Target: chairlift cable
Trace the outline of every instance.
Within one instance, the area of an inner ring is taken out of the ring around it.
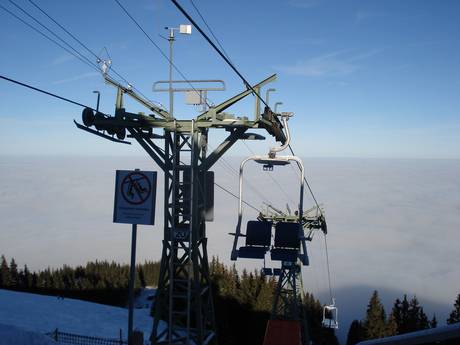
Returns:
[[[0,78],[5,80],[16,84],[33,90],[50,96],[64,101],[81,107],[93,109],[91,110],[96,111],[93,108],[83,104],[53,93],[38,88],[25,83],[20,82],[16,80],[0,75]]]
[[[239,172],[223,157],[221,157],[218,161],[218,162],[221,166],[225,168],[232,174],[240,175],[239,174]],[[251,190],[263,201],[267,201],[270,203],[272,202],[265,196],[254,186],[246,179],[248,178],[243,178],[246,182]]]
[[[6,8],[0,4],[0,8],[24,24],[56,45],[88,66],[98,72],[101,72],[97,65],[94,64],[90,61],[87,58],[77,51],[76,50],[77,54],[76,54],[51,37],[45,33],[18,16]],[[58,38],[62,41],[72,49],[75,50],[71,45],[66,42],[62,38]],[[126,80],[114,70],[112,69],[114,73],[115,73],[123,79]],[[41,26],[45,26],[37,20],[35,19]],[[59,37],[59,36],[53,33],[53,35]],[[18,7],[20,6],[15,6]]]
[[[87,51],[93,56],[95,57],[97,61],[103,61],[100,57],[79,39],[61,24],[43,9],[32,0],[27,0],[54,23],[66,33],[83,47]],[[159,104],[158,102],[154,102],[150,99],[138,89],[134,86],[124,77],[119,73],[112,67],[109,69],[122,80],[127,84],[131,86],[133,90],[139,93],[139,94],[150,102]],[[100,72],[100,70],[96,64],[97,71]]]
[[[237,199],[239,199],[239,197],[227,189],[216,182],[214,182],[214,186],[215,185],[230,195]],[[254,206],[244,200],[242,200],[243,203],[247,205],[247,206],[260,213],[261,213],[261,210]],[[165,153],[164,149],[163,149],[159,147],[159,150],[164,153]],[[183,164],[184,164],[181,160],[180,162]]]
[[[64,44],[75,53],[74,56],[76,54],[86,61],[96,69],[98,69],[98,66],[78,51],[71,45],[53,31],[48,27],[41,22],[35,17],[28,12],[23,8],[12,0],[8,1],[23,13],[30,18],[39,25],[46,30]]]
[[[44,37],[64,50],[70,54],[75,57],[83,63],[94,69],[99,70],[94,66],[90,63],[61,44],[34,26],[27,22],[23,19],[12,12],[0,4],[0,8],[2,9],[21,22]]]
[[[89,108],[95,111],[93,108],[81,103],[72,100],[58,95],[30,85],[25,83],[20,82],[2,75],[0,75],[0,79],[2,79],[13,83],[30,89],[50,96],[64,101],[84,108]],[[238,196],[219,184],[214,182],[215,185],[230,195],[237,199],[238,199]],[[249,203],[244,200],[242,202],[254,210],[260,213],[261,211],[256,207]],[[160,148],[160,150],[164,152],[164,150]]]
[[[330,268],[329,259],[327,242],[327,238],[326,234],[322,234],[324,235],[325,251],[327,267],[328,279],[329,292],[331,303],[333,303],[333,297],[331,279]]]
[[[245,84],[247,88],[251,90],[259,99],[262,103],[270,109],[269,105],[263,99],[254,89],[245,78],[238,70],[235,66],[229,59],[216,45],[194,20],[185,10],[178,2],[177,0],[171,0],[172,2],[185,17],[190,21],[203,37],[212,47],[240,78]],[[316,205],[322,215],[322,212],[310,186],[305,177],[304,180],[314,200]],[[290,144],[289,143],[289,148],[292,154],[295,155]],[[119,0],[114,0],[117,2]]]
[[[171,0],[173,3],[179,10],[195,27],[205,39],[224,60],[239,77],[243,81],[247,88],[251,90],[255,95],[264,105],[270,109],[269,106],[247,81],[230,60],[224,49],[217,38],[213,33],[209,26],[192,0],[190,0],[193,6],[223,51],[220,51],[216,46],[192,18],[182,7],[176,0]],[[329,292],[332,304],[333,302],[330,272],[329,258],[327,244],[327,237],[324,233],[325,248],[328,277]],[[321,215],[323,215],[322,211],[309,183],[304,175],[304,181],[316,205],[317,209]],[[292,148],[290,144],[288,146],[293,156],[295,156]],[[297,163],[300,171],[300,167],[301,168],[299,163]]]
[[[199,32],[203,37],[214,49],[224,60],[237,75],[238,75],[245,85],[247,89],[251,90],[251,91],[266,107],[270,108],[268,104],[265,101],[238,70],[235,66],[223,53],[209,37],[201,28],[195,21],[184,9],[176,0],[171,0],[178,9],[192,24]],[[117,1],[119,0],[114,0]]]
[[[58,22],[32,0],[27,0],[41,12],[58,26],[77,42],[92,55],[97,59],[99,59],[99,57],[92,51],[80,40],[62,25]]]
[[[229,55],[226,51],[221,43],[214,33],[210,26],[208,24],[204,17],[196,5],[193,0],[190,0],[191,3],[194,8],[198,14],[209,31],[225,55],[231,63],[233,63]]]
[[[199,92],[185,76],[181,71],[171,60],[163,51],[159,46],[144,29],[140,24],[128,11],[120,2],[119,0],[114,0],[123,11],[133,22],[142,32],[151,43],[151,44],[155,46],[156,48],[165,59],[172,65],[176,72],[178,72],[185,82],[187,82],[190,87],[198,94],[199,94]],[[206,104],[209,108],[210,106],[206,98],[205,100]]]

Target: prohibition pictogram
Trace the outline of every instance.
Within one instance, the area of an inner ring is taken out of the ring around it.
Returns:
[[[121,184],[121,193],[124,200],[129,203],[135,205],[139,205],[145,202],[150,196],[152,190],[150,181],[147,176],[140,172],[132,172],[125,176]]]

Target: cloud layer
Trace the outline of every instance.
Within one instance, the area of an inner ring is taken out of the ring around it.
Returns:
[[[429,314],[436,312],[441,321],[447,305],[451,305],[460,288],[460,270],[458,266],[458,251],[460,216],[460,160],[316,159],[306,159],[307,175],[319,201],[324,204],[329,227],[328,243],[331,266],[333,288],[338,290],[338,306],[350,309],[349,300],[343,292],[359,286],[374,288],[384,291],[395,291],[395,295],[385,294],[386,302],[406,294],[417,294],[422,303],[431,303],[426,310]],[[0,161],[0,252],[10,258],[14,256],[21,265],[26,264],[33,269],[69,264],[74,265],[97,259],[129,261],[130,239],[130,225],[112,224],[114,178],[116,169],[133,169],[158,170],[147,158],[45,158],[3,157]],[[245,199],[259,208],[264,199],[283,209],[288,201],[293,209],[298,196],[298,177],[293,169],[275,169],[271,176],[278,180],[283,190],[255,165],[248,165]],[[208,224],[209,254],[218,256],[229,263],[232,238],[227,234],[234,231],[237,218],[237,200],[216,188],[215,221]],[[317,234],[309,247],[311,265],[303,270],[304,286],[327,302],[327,281],[324,244],[321,234]],[[161,212],[157,211],[156,226],[140,226],[138,245],[138,260],[159,259],[161,254],[162,225]],[[216,182],[237,192],[237,175],[217,164],[216,169]],[[237,262],[237,267],[254,269],[262,267],[260,262],[244,260]],[[160,174],[156,210],[162,210],[162,178]],[[244,210],[245,220],[255,219],[256,213],[249,208]],[[350,315],[350,311],[342,310],[341,316],[361,318],[364,314]],[[228,158],[228,162],[236,168],[240,158]],[[314,203],[310,198],[306,198],[306,208]],[[372,291],[360,294],[367,300]]]

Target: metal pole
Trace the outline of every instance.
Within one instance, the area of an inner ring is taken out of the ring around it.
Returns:
[[[276,102],[274,108],[274,112],[277,113],[278,113],[277,110],[279,105],[283,105],[283,102]]]
[[[170,34],[168,40],[170,45],[169,54],[169,99],[170,107],[169,112],[171,117],[173,117],[173,99],[174,97],[172,85],[173,61],[173,51],[174,33],[174,29],[170,27]]]
[[[100,92],[98,91],[93,91],[93,93],[97,94],[97,102],[96,109],[97,113],[99,111],[100,97]]]
[[[276,89],[272,88],[270,88],[266,90],[266,96],[265,101],[268,106],[269,104],[269,93],[272,92],[276,91]]]
[[[137,228],[137,224],[132,224],[132,235],[131,258],[130,268],[129,289],[129,305],[128,328],[128,345],[132,345],[133,325],[133,320],[134,298],[134,284],[135,280],[136,258],[136,250]]]

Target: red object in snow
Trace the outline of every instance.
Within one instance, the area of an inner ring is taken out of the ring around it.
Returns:
[[[267,326],[263,345],[301,345],[301,329],[299,321],[285,320],[268,320]]]

